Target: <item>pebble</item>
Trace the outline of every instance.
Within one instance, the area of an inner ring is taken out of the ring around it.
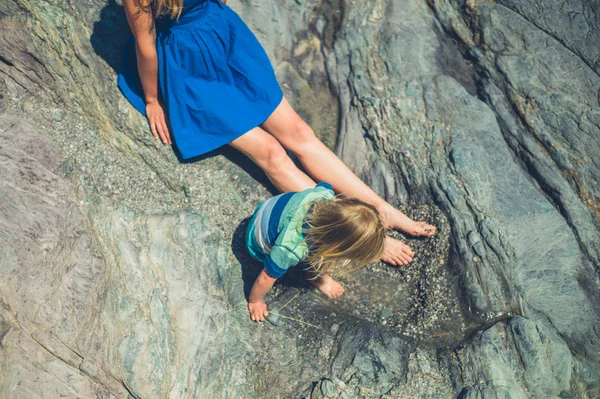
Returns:
[[[282,322],[281,318],[277,315],[273,313],[270,312],[266,318],[265,319],[271,324],[275,326],[279,326],[283,323]]]
[[[384,308],[380,313],[380,318],[385,319],[386,319],[392,315],[392,310],[391,310],[388,308]]]
[[[321,383],[321,393],[326,397],[334,395],[335,391],[335,387],[333,383],[333,382],[328,379],[323,379]]]

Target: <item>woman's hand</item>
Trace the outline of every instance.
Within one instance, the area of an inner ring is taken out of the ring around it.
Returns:
[[[260,302],[249,302],[248,304],[248,308],[250,312],[251,319],[254,321],[264,321],[266,316],[268,316],[268,312],[266,303],[262,301],[258,301]]]
[[[157,99],[146,104],[146,113],[150,126],[152,132],[154,137],[162,140],[164,144],[172,144],[169,130],[167,126],[166,121],[165,113],[162,106]]]

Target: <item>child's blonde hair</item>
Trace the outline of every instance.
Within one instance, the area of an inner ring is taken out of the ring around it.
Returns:
[[[381,259],[384,247],[385,231],[383,223],[375,207],[355,198],[334,197],[333,199],[313,202],[310,206],[306,219],[305,239],[310,252],[306,260],[315,274],[314,278],[330,272],[337,266],[341,266],[340,272],[344,274],[357,270]]]

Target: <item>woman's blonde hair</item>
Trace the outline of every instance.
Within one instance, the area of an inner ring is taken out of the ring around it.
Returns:
[[[375,207],[355,198],[335,197],[331,200],[326,200],[311,203],[306,218],[305,240],[309,250],[309,254],[306,260],[315,275],[314,278],[330,272],[337,267],[342,275],[361,268],[380,259],[384,248],[385,231],[383,223]]]
[[[183,8],[183,0],[137,0],[139,7],[145,12],[151,12],[155,18],[164,15],[169,15],[171,19],[178,19],[180,15]]]

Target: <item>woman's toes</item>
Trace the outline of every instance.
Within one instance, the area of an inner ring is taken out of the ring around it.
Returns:
[[[412,260],[412,255],[408,252],[402,252],[398,254],[403,260],[407,260],[408,261]]]
[[[395,266],[401,265],[402,264],[402,260],[397,256],[396,256],[392,258],[389,263],[390,263]]]
[[[414,252],[411,246],[402,243],[401,252],[407,255],[408,256],[414,256]]]
[[[437,230],[436,227],[431,225],[424,222],[418,222],[417,224],[417,228],[415,232],[417,234],[425,236],[434,236]]]

